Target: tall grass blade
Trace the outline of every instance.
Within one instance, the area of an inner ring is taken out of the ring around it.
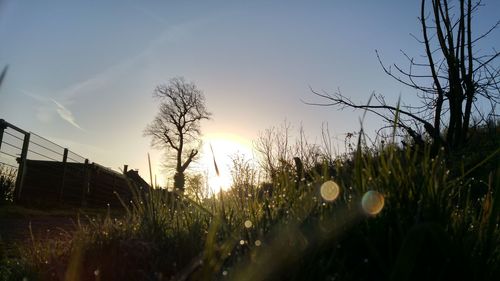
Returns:
[[[3,69],[0,75],[0,88],[2,84],[8,70],[9,65],[6,65]]]

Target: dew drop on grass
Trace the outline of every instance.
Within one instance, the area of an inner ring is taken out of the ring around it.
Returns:
[[[240,245],[244,245],[245,243],[245,241],[244,240],[240,240]]]
[[[383,195],[376,191],[372,190],[367,192],[363,195],[361,204],[364,211],[366,213],[370,215],[375,215],[377,214],[383,209],[384,205],[384,199]]]
[[[250,220],[246,220],[244,223],[245,228],[251,228],[253,224],[252,223]]]
[[[222,273],[223,276],[227,276],[228,273],[225,269]]]
[[[260,247],[262,244],[260,240],[256,240],[255,242],[255,246]]]

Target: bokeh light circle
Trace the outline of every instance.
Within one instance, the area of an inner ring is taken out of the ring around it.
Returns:
[[[384,205],[384,196],[380,193],[377,191],[372,190],[367,192],[363,195],[361,204],[364,212],[370,215],[376,215],[383,209]]]
[[[251,228],[253,224],[252,223],[250,220],[246,220],[244,223],[245,228]]]
[[[338,196],[340,192],[340,188],[339,188],[338,184],[333,181],[330,180],[323,183],[320,188],[320,193],[322,198],[326,201],[334,201]]]

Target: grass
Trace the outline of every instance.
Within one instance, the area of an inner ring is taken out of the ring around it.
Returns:
[[[0,206],[10,203],[13,199],[13,194],[15,182],[17,174],[17,170],[9,166],[0,163]]]
[[[93,217],[106,215],[108,211],[103,209],[91,208],[80,208],[76,209],[70,206],[58,208],[33,208],[25,206],[16,205],[12,204],[8,204],[0,207],[0,218],[32,218],[55,217],[71,217],[75,218],[79,215],[81,215]],[[113,215],[118,216],[123,215],[123,211],[118,209],[110,210]]]
[[[359,144],[353,154],[338,158],[331,162],[317,163],[303,179],[297,179],[292,163],[283,163],[272,180],[265,183],[259,180],[257,169],[235,163],[235,186],[230,190],[202,200],[194,200],[183,195],[157,190],[146,196],[137,195],[132,203],[124,203],[125,212],[119,216],[113,213],[94,214],[87,223],[80,223],[75,233],[63,233],[56,237],[32,237],[31,242],[21,246],[17,258],[4,257],[0,270],[0,277],[6,280],[19,280],[25,277],[34,280],[420,280],[495,280],[500,276],[500,231],[499,224],[500,196],[497,191],[500,184],[500,169],[496,160],[500,152],[498,148],[489,151],[488,156],[476,162],[450,165],[444,151],[433,154],[429,148],[400,148],[394,145],[381,145],[372,149]],[[370,206],[362,204],[363,196],[370,191],[376,191],[383,196],[384,204],[380,213],[370,212]],[[327,180],[338,183],[341,192],[335,200],[322,198],[321,187]],[[460,166],[471,166],[467,171]]]

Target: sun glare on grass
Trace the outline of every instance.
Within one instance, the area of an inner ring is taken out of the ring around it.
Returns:
[[[226,190],[230,188],[232,183],[231,169],[232,163],[232,158],[236,155],[241,155],[246,159],[251,159],[253,156],[250,142],[243,139],[237,136],[229,134],[212,134],[204,137],[203,141],[203,145],[199,162],[199,168],[206,173],[208,180],[208,185],[211,191],[212,192],[216,193],[221,190]],[[215,166],[217,164],[218,176]]]

